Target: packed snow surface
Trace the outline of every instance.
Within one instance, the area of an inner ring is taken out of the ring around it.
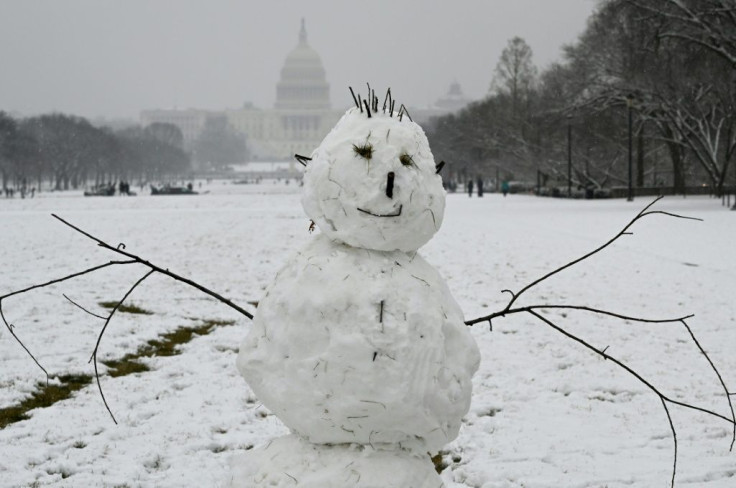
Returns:
[[[399,250],[412,251],[426,243],[440,228],[444,213],[444,192],[427,139],[421,127],[405,116],[401,119],[386,112],[375,112],[370,118],[356,108],[350,108],[313,153],[305,171],[302,203],[307,214],[328,237],[355,247],[387,251]]]
[[[238,367],[260,400],[290,428],[314,443],[357,443],[377,446],[389,444],[423,453],[435,452],[457,436],[461,419],[470,406],[471,376],[478,368],[479,356],[477,346],[464,323],[462,313],[439,274],[417,253],[371,251],[334,243],[320,234],[296,254],[277,275],[261,302],[247,339],[240,347]]]
[[[238,321],[183,345],[181,356],[145,358],[151,371],[115,378],[102,374],[102,386],[119,424],[112,423],[94,383],[51,407],[34,410],[30,418],[0,430],[0,486],[203,487],[228,486],[232,459],[289,432],[249,389],[235,367],[238,347],[253,324],[227,307],[167,277],[150,277],[128,299],[153,315],[116,314],[101,344],[100,359],[119,358],[166,332],[214,318]],[[533,317],[517,314],[469,329],[482,353],[480,368],[473,379],[473,397],[457,439],[444,448],[442,479],[448,488],[669,487],[674,445],[670,426],[658,397],[614,364],[596,356]],[[0,295],[109,261],[115,257],[49,217],[52,211],[95,235],[212,288],[251,311],[293,252],[317,239],[300,207],[300,188],[294,184],[231,185],[213,181],[193,197],[83,198],[80,192],[41,194],[33,199],[0,199]],[[616,245],[526,293],[519,304],[566,303],[586,305],[648,318],[667,318],[695,314],[688,322],[732,391],[736,384],[736,274],[734,213],[708,197],[671,197],[656,204],[659,209],[705,219],[697,223],[655,215],[640,222]],[[624,226],[649,200],[571,201],[488,194],[482,199],[450,194],[443,227],[420,254],[440,272],[468,320],[503,308],[510,296],[501,289],[515,290],[603,243]],[[62,297],[63,293],[96,313],[105,313],[97,302],[120,299],[145,270],[128,264],[2,301],[3,314],[52,375],[92,373],[88,360],[103,321],[82,312]],[[624,361],[673,399],[690,402],[729,416],[728,403],[714,373],[681,324],[644,324],[610,319],[581,312],[550,310],[544,316]],[[678,435],[677,487],[731,488],[736,485],[736,453],[729,452],[732,430],[727,422],[675,406],[669,406]],[[0,331],[0,409],[29,397],[45,377],[3,327]]]
[[[256,488],[260,487],[291,488],[297,483],[300,488],[437,488],[443,485],[433,466],[426,458],[406,451],[375,449],[368,445],[344,445],[327,446],[313,444],[293,435],[277,438],[260,449],[233,458],[232,488]]]

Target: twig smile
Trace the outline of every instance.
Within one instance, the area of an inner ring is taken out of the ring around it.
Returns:
[[[398,209],[393,213],[387,214],[376,214],[358,207],[357,210],[363,213],[376,217],[396,217],[400,216],[402,211],[403,205],[400,205]]]

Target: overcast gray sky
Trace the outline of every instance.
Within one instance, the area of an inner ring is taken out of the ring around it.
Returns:
[[[0,0],[0,110],[15,111],[25,115],[56,111],[91,117],[101,116],[137,118],[141,109],[154,108],[190,107],[210,109],[236,108],[248,101],[265,108],[273,106],[276,85],[286,54],[297,45],[301,17],[305,17],[309,43],[321,56],[331,88],[333,107],[349,106],[348,85],[363,87],[367,80],[379,91],[390,85],[395,95],[408,106],[426,106],[445,93],[453,79],[460,82],[467,96],[480,99],[487,93],[498,58],[508,39],[517,35],[525,38],[534,51],[534,61],[540,69],[561,57],[561,45],[574,42],[597,4],[597,0],[385,0],[355,1],[303,0],[299,1],[255,0]]]

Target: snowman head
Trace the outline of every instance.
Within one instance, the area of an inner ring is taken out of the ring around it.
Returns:
[[[401,115],[392,109],[380,110],[374,99],[372,111],[367,104],[349,109],[313,153],[305,171],[302,204],[306,213],[327,236],[350,246],[383,251],[410,251],[418,249],[436,233],[442,222],[445,204],[445,192],[426,137],[420,126],[413,122],[405,112]]]

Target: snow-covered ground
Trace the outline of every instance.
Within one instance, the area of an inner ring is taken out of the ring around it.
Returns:
[[[222,486],[230,471],[229,458],[286,432],[280,422],[261,406],[235,369],[235,353],[249,326],[248,320],[221,304],[164,276],[154,276],[145,281],[127,301],[151,311],[153,315],[117,314],[102,342],[100,359],[116,359],[170,330],[212,319],[237,320],[185,345],[183,355],[145,360],[153,370],[119,378],[102,377],[103,389],[120,425],[113,424],[94,385],[49,408],[33,411],[31,419],[0,429],[0,486],[80,486],[139,487]],[[481,368],[474,378],[473,402],[457,440],[446,448],[449,467],[441,474],[449,488],[564,487],[669,487],[674,446],[669,424],[659,398],[610,361],[604,361],[534,318],[516,315],[472,328],[482,354]],[[0,199],[0,295],[105,262],[114,256],[51,218],[53,212],[103,239],[204,284],[251,310],[290,253],[311,238],[295,184],[231,185],[213,181],[199,196],[85,198],[79,193],[43,194],[34,199]],[[701,222],[650,216],[612,247],[525,294],[519,304],[554,303],[585,305],[648,318],[666,318],[695,313],[689,323],[730,387],[736,392],[736,261],[733,254],[736,216],[713,199],[672,197],[657,203],[657,208],[705,219]],[[481,198],[449,194],[443,228],[420,253],[443,274],[468,319],[501,309],[509,299],[503,288],[515,289],[608,240],[650,200],[574,201],[491,195]],[[128,264],[3,301],[3,312],[18,334],[52,375],[92,372],[88,359],[102,323],[70,304],[62,294],[99,313],[98,302],[119,299],[146,270]],[[672,398],[730,415],[719,381],[681,324],[628,323],[580,312],[553,311],[546,317],[627,363]],[[736,452],[729,452],[732,428],[722,420],[670,406],[679,446],[676,486],[736,487]],[[44,376],[4,328],[0,332],[0,408],[14,405],[30,395]]]

